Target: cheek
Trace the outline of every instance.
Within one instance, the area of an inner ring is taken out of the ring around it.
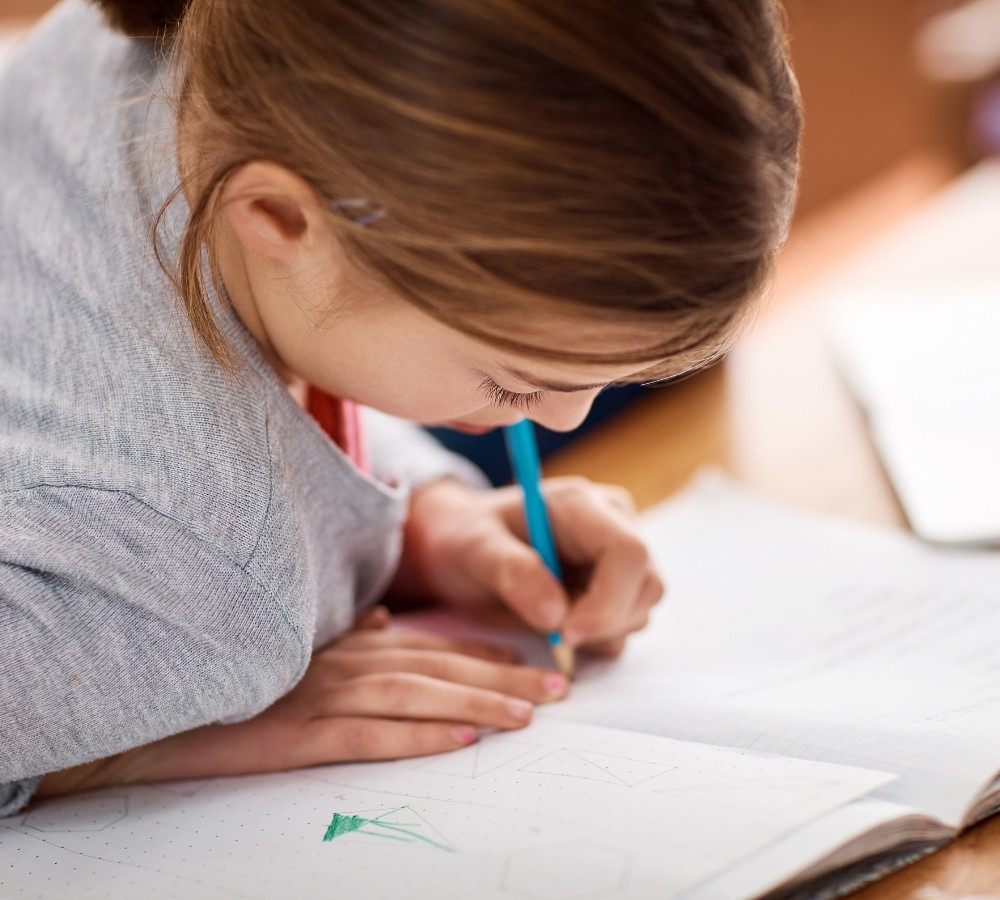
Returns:
[[[487,403],[478,390],[478,386],[456,376],[448,376],[438,372],[422,373],[415,366],[387,366],[376,369],[354,380],[352,395],[358,401],[388,414],[426,424],[431,424],[468,415],[482,408]]]

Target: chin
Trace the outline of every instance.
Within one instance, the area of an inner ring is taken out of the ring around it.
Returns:
[[[442,427],[451,429],[465,434],[474,435],[481,435],[493,430],[499,426],[491,425],[481,425],[468,423],[464,423],[459,421],[448,421],[439,423],[437,427]]]

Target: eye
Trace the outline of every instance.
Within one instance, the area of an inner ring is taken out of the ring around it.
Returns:
[[[498,385],[491,378],[484,378],[479,387],[493,405],[504,407],[511,407],[524,410],[531,408],[543,398],[545,392],[541,391],[526,393],[521,393],[510,391]]]

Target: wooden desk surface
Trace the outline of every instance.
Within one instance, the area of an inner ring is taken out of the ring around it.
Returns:
[[[643,509],[673,494],[701,465],[716,464],[753,489],[782,502],[880,524],[905,527],[905,522],[867,436],[864,420],[837,375],[824,342],[821,314],[830,292],[860,283],[902,283],[989,273],[1000,283],[1000,211],[1000,163],[987,164],[951,182],[954,172],[934,159],[914,159],[842,206],[796,229],[784,253],[773,298],[756,329],[723,365],[667,389],[652,391],[611,423],[580,440],[546,464],[547,474],[581,473],[597,480],[625,484]],[[965,833],[951,846],[853,895],[859,900],[1000,900],[1000,816]]]

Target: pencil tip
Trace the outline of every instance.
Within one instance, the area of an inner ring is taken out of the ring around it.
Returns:
[[[569,680],[573,681],[575,677],[575,649],[560,639],[556,642],[552,642],[552,650],[553,656],[561,673]]]

